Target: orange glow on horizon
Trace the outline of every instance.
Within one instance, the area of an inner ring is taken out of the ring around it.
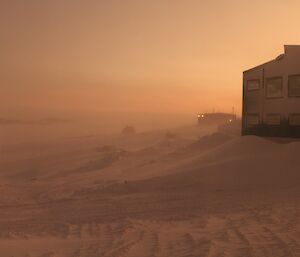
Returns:
[[[283,44],[296,44],[300,42],[300,36],[294,28],[299,22],[300,2],[291,0],[259,1],[215,0],[208,2],[192,0],[188,1],[172,0],[139,1],[135,0],[89,1],[55,1],[13,0],[0,3],[1,52],[5,55],[0,59],[1,76],[0,100],[5,111],[15,108],[26,108],[95,109],[103,111],[176,112],[183,113],[205,111],[215,108],[219,110],[230,111],[233,105],[239,114],[241,107],[241,86],[242,71],[274,58],[283,52]]]

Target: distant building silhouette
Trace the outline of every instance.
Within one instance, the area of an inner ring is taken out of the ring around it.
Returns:
[[[201,125],[220,125],[228,123],[230,123],[235,120],[236,120],[236,115],[233,113],[222,113],[216,112],[214,113],[199,113],[198,116],[198,124]]]
[[[263,64],[243,72],[243,102],[242,135],[276,136],[285,137],[300,137],[300,45],[285,45],[284,49],[285,53],[280,55],[275,59]]]
[[[136,129],[134,127],[130,126],[125,126],[127,127],[123,128],[122,133],[124,135],[132,135],[136,134]]]

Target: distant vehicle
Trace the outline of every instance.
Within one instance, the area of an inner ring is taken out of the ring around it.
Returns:
[[[201,125],[220,125],[228,123],[230,123],[236,120],[236,116],[235,114],[225,113],[199,113],[198,116],[198,124]]]
[[[243,72],[243,102],[242,125],[242,135],[274,136],[279,137],[300,137],[300,49],[300,45],[285,45],[284,50],[284,54],[279,55],[276,59]]]

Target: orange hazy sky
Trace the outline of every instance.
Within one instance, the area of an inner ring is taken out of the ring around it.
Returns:
[[[78,109],[106,111],[171,112],[191,112],[217,110],[230,111],[233,105],[239,112],[241,103],[242,71],[274,58],[283,52],[283,44],[298,44],[300,40],[299,26],[300,22],[300,1],[292,0],[213,0],[207,1],[193,0],[44,0],[0,0],[0,70],[0,91],[1,113],[24,109]]]

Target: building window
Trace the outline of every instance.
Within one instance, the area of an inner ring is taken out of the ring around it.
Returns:
[[[266,80],[266,97],[269,98],[279,98],[283,97],[283,88],[282,83],[283,85],[283,81],[282,77],[278,77],[274,78],[270,78]]]
[[[260,80],[256,79],[257,80],[248,80],[247,83],[247,90],[249,91],[258,90],[260,87]]]
[[[271,125],[280,125],[281,121],[281,118],[280,114],[267,114],[266,117],[266,124]]]
[[[300,95],[300,75],[291,75],[293,76],[289,76],[288,83],[288,95],[292,97],[299,97]]]
[[[251,126],[258,125],[259,123],[259,115],[257,114],[248,114],[246,117],[247,126]]]
[[[289,124],[293,126],[300,126],[300,113],[295,113],[297,114],[290,114],[289,117]]]

